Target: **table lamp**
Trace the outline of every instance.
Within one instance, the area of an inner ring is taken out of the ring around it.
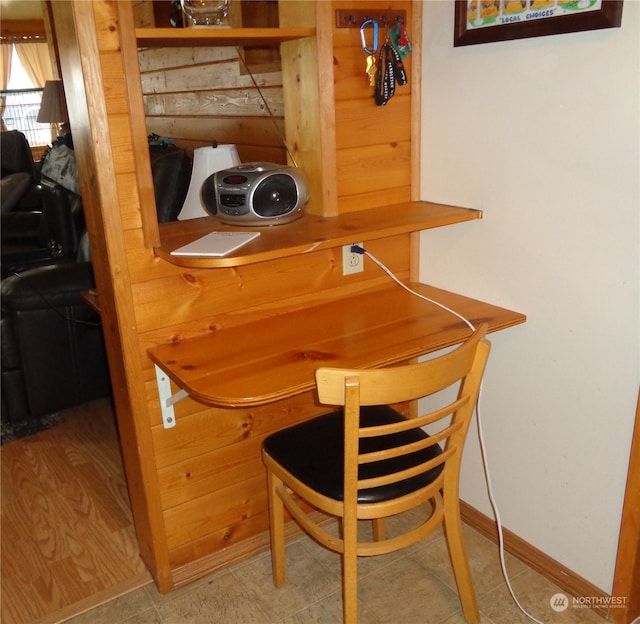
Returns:
[[[205,147],[194,149],[194,155],[191,179],[184,204],[178,216],[178,220],[185,220],[207,216],[211,214],[207,211],[201,196],[202,185],[207,178],[214,173],[241,164],[235,144],[222,144],[214,147]]]
[[[62,80],[50,80],[46,81],[42,96],[39,112],[36,121],[39,123],[46,123],[54,125],[59,135],[66,135],[69,131],[69,120]]]

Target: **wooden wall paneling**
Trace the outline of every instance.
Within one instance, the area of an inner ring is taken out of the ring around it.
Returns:
[[[122,216],[130,213],[138,217],[137,223],[141,224],[139,187],[143,178],[137,175],[135,159],[136,151],[133,145],[130,113],[131,103],[128,93],[119,40],[111,35],[118,32],[114,25],[122,22],[105,3],[93,3],[95,10],[108,18],[107,36],[99,27],[97,32],[103,32],[101,58],[103,73],[102,89],[108,119],[113,168],[115,175],[115,195],[111,200],[103,191],[102,221],[107,227],[104,240],[92,256],[106,254],[109,259],[109,277],[113,290],[111,298],[96,279],[102,308],[103,325],[117,323],[119,336],[119,348],[109,355],[110,369],[124,367],[124,381],[114,391],[119,430],[137,536],[143,558],[161,588],[169,589],[171,581],[168,568],[168,553],[164,543],[164,529],[157,490],[152,486],[157,479],[150,440],[146,433],[147,422],[144,397],[138,390],[137,384],[142,377],[142,371],[135,354],[132,334],[134,301],[132,300],[127,268],[128,254]],[[96,93],[90,105],[98,107],[100,95]],[[119,110],[114,104],[125,101],[125,111]],[[147,220],[147,224],[158,229],[155,220]],[[111,163],[100,163],[101,168]],[[136,179],[131,187],[131,177]],[[107,100],[112,109],[107,108]]]
[[[167,530],[167,543],[170,550],[200,540],[215,531],[239,524],[257,515],[266,516],[267,505],[266,476],[265,473],[245,479],[241,482],[208,493],[204,496],[190,500],[180,506],[166,510],[165,519]]]
[[[333,10],[332,3],[316,2],[316,9],[317,20],[316,51],[318,82],[320,90],[318,101],[319,105],[319,119],[322,130],[320,138],[320,174],[323,181],[321,200],[324,206],[323,214],[327,216],[336,216],[339,212],[338,199],[335,181],[337,180],[335,103],[334,50]]]
[[[175,428],[165,430],[160,423],[153,428],[154,444],[158,457],[158,465],[159,469],[186,463],[195,458],[213,453],[222,448],[238,444],[252,434],[252,428],[256,419],[260,420],[260,413],[249,410],[225,410],[199,405],[201,409],[191,414],[177,412]],[[202,432],[210,432],[212,436],[202,436]]]
[[[268,536],[269,518],[267,512],[263,512],[229,523],[217,531],[210,533],[174,548],[170,550],[170,558],[173,574],[173,583],[178,587],[202,577],[225,566],[256,554],[269,547]]]
[[[132,302],[126,274],[126,253],[123,243],[117,187],[117,170],[126,168],[124,153],[114,153],[110,133],[112,127],[105,100],[109,92],[121,91],[121,87],[113,87],[112,71],[105,78],[101,68],[109,67],[113,56],[108,53],[119,49],[117,22],[111,2],[52,2],[53,16],[60,49],[61,65],[81,182],[83,201],[93,255],[94,272],[101,300],[103,324],[121,441],[137,538],[143,559],[162,587],[168,587],[168,552],[161,547],[164,541],[159,499],[149,484],[153,484],[157,476],[150,458],[152,453],[148,438],[143,435],[145,407],[142,396],[135,391],[136,378],[140,377],[133,359],[129,355]]]
[[[359,28],[335,28],[334,42],[336,57],[334,68],[335,79],[336,101],[359,99],[373,99],[374,88],[370,86],[368,77],[365,72],[367,54],[362,49]],[[407,85],[397,85],[396,95],[410,95],[413,90],[414,82],[414,72],[412,55],[408,55],[403,61],[408,79]],[[379,46],[385,41],[385,29],[379,28]],[[365,35],[367,41],[371,44],[372,36],[371,31],[368,26]]]
[[[252,500],[251,506],[242,516],[243,520],[251,515],[266,514],[267,508],[264,492],[264,469],[260,453],[263,440],[273,430],[299,422],[311,416],[307,406],[300,405],[300,409],[289,413],[279,411],[280,418],[264,418],[260,424],[259,413],[242,410],[236,416],[243,424],[240,434],[232,444],[223,444],[218,448],[163,468],[159,470],[163,494],[163,503],[167,516],[167,525],[175,524],[177,528],[185,522],[193,521],[200,529],[199,535],[192,534],[191,538],[200,539],[207,535],[216,535],[230,524],[229,517],[222,509],[217,516],[211,510],[211,499],[221,496],[228,500],[232,495],[236,506],[244,500]],[[208,415],[211,428],[218,414],[215,410]],[[241,490],[240,498],[233,497],[232,490],[237,485]],[[325,407],[316,407],[314,414],[326,411]],[[258,431],[261,424],[268,425],[270,430]],[[234,513],[231,524],[238,523]],[[185,426],[193,430],[193,422]],[[184,545],[187,541],[182,539],[180,543]]]
[[[167,511],[167,525],[175,527],[175,545],[172,549],[172,559],[182,552],[182,557],[192,548],[201,548],[206,544],[204,553],[231,546],[252,536],[246,532],[249,525],[256,535],[257,530],[267,531],[268,525],[264,467],[258,459],[262,440],[270,432],[266,431],[257,438],[250,437],[230,447],[225,447],[203,458],[199,457],[163,471],[173,482],[174,496],[170,499],[179,503]],[[276,423],[277,427],[287,426],[310,416],[303,407],[296,418]],[[190,524],[189,529],[190,540],[186,540],[183,526],[185,522]],[[189,488],[192,495],[183,497],[180,489]],[[326,407],[316,406],[316,413],[326,412]],[[252,448],[256,449],[256,457],[247,451]]]
[[[405,187],[408,192],[411,184],[410,166],[411,146],[409,141],[381,143],[338,151],[337,161],[340,174],[337,185],[339,198]],[[384,207],[381,203],[378,207]]]
[[[264,476],[259,456],[260,441],[271,431],[309,417],[312,412],[320,413],[327,408],[317,406],[312,409],[313,397],[297,397],[281,404],[245,410],[201,410],[196,403],[187,399],[176,405],[176,428],[165,431],[157,421],[153,428],[154,444],[158,464],[166,523],[173,566],[189,563],[187,554],[194,548],[228,548],[234,540],[229,535],[246,538],[246,524],[255,522],[258,515],[266,522],[266,500],[264,496]],[[392,256],[399,257],[394,267],[401,273],[408,268],[408,235],[391,238]],[[291,287],[291,277],[297,274],[291,270],[289,277],[283,280],[268,280],[271,284],[282,281],[286,288],[300,292],[301,286]],[[382,257],[388,240],[373,242],[380,247]],[[232,513],[214,513],[218,506],[230,509]],[[248,332],[247,340],[252,343],[258,338]],[[264,294],[265,301],[270,296],[280,297],[278,293]],[[237,488],[231,487],[237,478],[242,478]],[[211,426],[212,436],[201,435]],[[298,259],[298,265],[310,259],[306,256]],[[275,263],[264,263],[263,270],[267,270]],[[240,343],[237,350],[242,353],[243,347]],[[224,302],[219,302],[222,309],[226,308]],[[208,274],[220,275],[220,270]],[[367,280],[371,283],[373,270]],[[286,307],[286,301],[277,304]],[[229,526],[237,527],[231,533]],[[240,309],[248,305],[246,300]]]
[[[274,122],[266,118],[249,118],[245,119],[231,118],[220,119],[202,118],[197,120],[197,131],[194,130],[194,120],[189,118],[179,118],[151,117],[147,119],[147,131],[162,136],[174,138],[177,144],[192,152],[195,147],[207,146],[217,142],[218,144],[233,143],[237,145],[239,155],[244,162],[259,160],[259,154],[270,153],[279,155],[281,159],[273,162],[286,162],[285,151],[281,144],[281,134],[284,130],[282,123],[278,121]]]
[[[245,90],[249,96],[259,99],[260,95],[249,75],[241,74],[240,70],[242,66],[234,47],[211,48],[210,61],[197,64],[169,66],[168,61],[159,69],[143,74],[143,87],[147,95],[164,93],[179,94],[198,94],[202,92],[224,93],[227,89]],[[255,74],[256,82],[265,95],[269,95],[267,90],[282,87],[282,76],[280,71]],[[168,49],[158,48],[154,52],[162,58],[163,53]],[[218,56],[212,53],[216,50],[222,50]],[[282,116],[282,109],[278,113]],[[260,110],[261,115],[265,110]]]
[[[295,292],[298,300],[306,294],[311,302],[318,302],[319,294],[349,283],[352,287],[381,275],[380,269],[372,263],[366,261],[363,273],[353,275],[346,283],[342,274],[341,249],[334,249],[233,268],[192,270],[188,269],[163,277],[161,281],[151,280],[135,283],[132,287],[135,294],[137,327],[140,332],[147,332],[157,328],[177,325],[194,319],[208,319],[209,323],[231,312],[239,312],[275,301],[281,310],[286,310],[286,300]],[[407,271],[409,264],[409,234],[378,241],[370,241],[366,247],[397,272]],[[171,293],[173,304],[169,312],[164,305],[167,291]],[[213,329],[221,324],[217,321]]]
[[[214,490],[222,484],[232,485],[249,477],[260,475],[264,472],[264,466],[261,460],[261,446],[265,436],[246,439],[243,445],[245,453],[243,457],[234,446],[227,446],[197,457],[191,457],[183,463],[175,464],[159,470],[163,504],[163,508],[167,509],[175,507],[188,501],[205,495]]]
[[[284,90],[286,139],[296,165],[307,175],[310,191],[310,199],[306,209],[309,213],[327,216],[337,216],[337,199],[335,193],[336,165],[333,157],[334,149],[333,75],[331,63],[326,60],[332,58],[331,2],[287,1],[279,3],[279,20],[281,26],[309,26],[318,28],[316,37],[282,43],[281,51]]]
[[[410,82],[412,95],[411,100],[411,122],[412,132],[411,155],[411,201],[419,201],[421,197],[420,179],[421,145],[421,127],[422,107],[421,103],[422,85],[422,30],[423,1],[413,0],[411,21],[408,21],[410,38],[413,47],[418,53],[410,53],[411,59],[410,67],[412,68]],[[416,233],[413,238],[416,261],[419,248],[419,240]],[[415,274],[417,280],[417,266]]]
[[[118,193],[123,209],[121,213],[123,232],[127,248],[131,250],[131,244],[129,239],[131,231],[134,237],[136,232],[140,236],[136,241],[135,248],[146,257],[149,257],[150,250],[145,245],[144,233],[142,229],[142,218],[140,208],[140,202],[137,185],[137,178],[134,172],[122,173],[118,178]]]
[[[285,163],[286,157],[282,138],[284,131],[284,109],[281,71],[254,72],[253,78],[247,74],[238,56],[242,52],[232,46],[195,48],[150,48],[139,51],[139,63],[148,132],[176,139],[177,143],[188,150],[214,143],[235,143],[242,161],[266,160]],[[254,84],[254,79],[259,86],[259,91]]]
[[[278,0],[266,0],[261,2],[240,2],[241,16],[241,22],[243,27],[279,27]],[[274,67],[280,68],[280,52],[278,46],[252,46],[244,45],[243,54],[247,65],[251,72],[267,71]]]
[[[163,276],[172,276],[181,272],[179,267],[163,261],[156,257],[152,251],[144,247],[144,236],[140,225],[141,221],[139,202],[137,208],[127,210],[123,217],[123,233],[131,262],[129,269],[132,282],[136,283],[149,280],[157,279]],[[137,190],[134,182],[134,187],[127,186],[126,178],[122,175],[123,192],[128,196],[137,198]],[[133,173],[128,179],[131,180]]]
[[[281,89],[261,88],[263,97],[256,92],[252,93],[248,89],[238,88],[229,88],[222,92],[202,91],[190,93],[147,95],[144,99],[147,112],[149,116],[161,116],[174,117],[180,115],[188,116],[192,118],[205,117],[212,117],[224,115],[233,116],[261,116],[265,109],[265,100],[273,114],[283,117],[283,103]]]
[[[95,35],[99,51],[99,54],[103,54],[107,51],[115,51],[119,50],[119,35],[117,18],[112,7],[103,0],[99,0],[94,8]],[[67,1],[72,2],[75,0],[68,0]]]
[[[137,304],[138,327],[143,331],[148,331],[156,327],[184,322],[189,319],[211,319],[219,315],[275,300],[279,297],[284,298],[296,288],[305,293],[320,288],[326,283],[335,267],[324,259],[331,257],[329,252],[310,254],[303,264],[294,258],[285,258],[278,261],[225,269],[217,269],[214,274],[209,270],[187,270],[164,280],[164,285],[176,300],[169,316],[162,311],[163,294],[155,282],[146,282],[135,285]],[[296,271],[296,267],[310,269],[306,271]]]
[[[409,187],[403,187],[399,188],[375,189],[367,189],[360,195],[348,195],[340,198],[340,210],[342,214],[364,210],[378,208],[382,205],[392,207],[400,203],[410,200],[411,191]]]
[[[241,162],[267,162],[281,164],[287,164],[287,154],[285,148],[274,146],[264,146],[253,144],[249,145],[245,143],[237,146],[238,154]],[[254,136],[249,133],[253,137]]]
[[[186,398],[176,406],[176,427],[165,430],[160,422],[155,422],[152,430],[159,472],[168,469],[174,470],[176,466],[187,465],[209,454],[213,457],[222,449],[226,449],[273,432],[285,426],[297,423],[309,417],[309,413],[322,413],[322,408],[318,408],[313,394],[305,394],[298,397],[291,398],[276,405],[236,409],[223,409],[206,406]],[[254,460],[249,453],[239,453],[239,457],[246,461],[248,457]],[[202,432],[210,432],[212,436],[203,436]],[[172,495],[163,491],[163,497]]]
[[[363,110],[362,100],[347,99],[336,102],[336,114],[342,122],[341,132],[336,138],[336,146],[338,150],[346,150],[370,145],[383,144],[392,144],[402,142],[410,142],[412,138],[411,109],[411,96],[401,93],[394,96],[395,112],[393,123],[389,123],[386,106]]]
[[[230,140],[261,127],[252,142],[268,149],[277,133],[265,131],[271,120],[264,116],[239,119],[236,115],[193,116],[194,109],[177,119],[149,116],[143,106],[145,71],[151,96],[170,95],[165,82],[151,73],[184,64],[185,55],[171,53],[162,60],[154,50],[136,51],[131,3],[102,1],[87,3],[75,0],[68,4],[81,19],[75,22],[75,31],[94,36],[92,58],[81,74],[67,62],[66,75],[90,86],[86,98],[79,98],[72,123],[80,113],[90,119],[85,135],[80,127],[78,157],[90,160],[91,175],[82,174],[83,184],[91,186],[97,202],[89,221],[115,391],[118,418],[136,527],[142,553],[161,591],[169,590],[177,580],[205,573],[235,553],[246,554],[266,544],[267,519],[264,480],[255,451],[265,433],[317,411],[309,394],[278,406],[229,412],[206,407],[187,398],[176,405],[177,426],[170,430],[163,430],[153,368],[145,350],[150,346],[215,331],[220,327],[253,322],[260,318],[378,286],[390,279],[365,259],[365,272],[343,278],[339,248],[230,269],[185,270],[154,257],[150,244],[157,228],[154,203],[149,196],[149,167],[146,135],[153,127],[190,145],[220,137],[220,127]],[[317,37],[282,46],[285,119],[292,150],[309,165],[312,182],[320,185],[318,211],[327,216],[337,212],[337,172],[333,78],[333,3],[309,2],[284,2],[281,7],[281,22],[299,15],[322,26]],[[402,277],[408,277],[411,263],[410,234],[367,242],[367,247]],[[346,133],[349,149],[388,158],[394,134],[387,134],[382,145],[359,145]],[[377,201],[399,191],[382,186],[377,189]],[[346,155],[340,155],[353,171],[362,166]],[[396,149],[409,143],[396,137]],[[205,99],[209,97],[207,81],[202,84]],[[405,119],[396,125],[406,133]],[[366,201],[376,202],[372,192]]]
[[[266,480],[263,466],[255,464],[256,471],[247,471],[241,480],[228,484],[218,480],[219,489],[212,489],[200,497],[192,497],[183,503],[167,510],[165,518],[168,529],[168,540],[170,551],[203,541],[218,542],[218,547],[226,548],[235,542],[229,540],[228,533],[232,527],[238,527],[258,517],[259,530],[264,531],[268,529],[268,506],[266,494]],[[221,541],[220,536],[225,536]]]
[[[121,56],[119,50],[108,50],[101,53],[101,70],[104,77],[105,99],[105,106],[108,114],[113,115],[128,116],[128,108],[127,95],[123,85],[119,84],[118,80],[122,72],[122,65]]]
[[[192,66],[205,66],[210,64],[235,58],[237,54],[233,47],[206,47],[178,47],[156,48],[143,48],[138,51],[138,59],[141,76],[142,91],[146,93],[166,90],[166,82],[161,72],[175,68],[186,68]]]
[[[412,92],[410,117],[412,130],[411,155],[411,185],[410,200],[419,201],[421,196],[420,173],[421,141],[421,123],[422,109],[421,105],[422,83],[422,54],[412,54],[411,73],[411,84]],[[412,4],[412,18],[409,24],[412,45],[417,51],[422,51],[422,26],[423,4],[420,0],[414,0]],[[410,275],[412,280],[418,282],[420,278],[420,232],[411,233],[410,254]]]
[[[124,84],[128,107],[128,123],[123,123],[121,127],[129,129],[130,135],[128,140],[134,152],[133,159],[135,165],[134,169],[137,181],[142,228],[146,247],[151,248],[158,245],[160,241],[159,235],[153,182],[148,148],[144,109],[141,103],[142,99],[142,92],[138,61],[134,14],[132,7],[123,3],[116,3],[116,13],[118,21],[120,37],[119,41],[123,66]]]
[[[269,548],[268,513],[254,515],[240,523],[228,527],[182,547],[174,549],[170,552],[172,565],[174,572],[174,581],[177,587],[184,585],[201,577],[206,574],[222,569],[227,565],[252,556],[264,551]],[[285,528],[286,539],[292,539],[299,536],[303,533],[295,523],[289,523]],[[309,509],[310,514],[315,515],[317,520],[327,520],[326,516]]]
[[[51,2],[41,0],[40,5],[41,3],[43,18],[43,25],[53,73],[52,76],[55,79],[61,79],[60,59],[57,40],[53,18],[51,4]],[[5,19],[3,23],[7,23]]]
[[[332,197],[328,189],[327,179],[332,181],[333,177],[325,178],[324,173],[327,165],[323,163],[323,144],[325,140],[324,132],[330,132],[331,124],[323,125],[319,116],[328,117],[329,111],[322,111],[322,90],[318,91],[317,65],[310,60],[316,57],[316,43],[311,39],[283,43],[281,47],[284,80],[287,86],[284,92],[285,122],[285,134],[289,152],[292,156],[288,161],[301,169],[307,177],[310,198],[305,210],[313,214],[328,216],[336,214],[331,204]],[[298,105],[300,101],[308,102],[303,106]],[[305,76],[304,80],[299,77]]]
[[[389,196],[400,198],[411,196],[411,113],[412,83],[411,54],[403,60],[410,80],[407,85],[396,87],[396,95],[384,106],[377,106],[373,100],[374,88],[370,86],[365,71],[367,54],[362,50],[362,40],[359,28],[336,28],[334,19],[334,49],[336,117],[337,191],[340,210],[344,212],[387,205]],[[408,23],[412,21],[412,2],[400,2],[393,5],[406,10]],[[354,3],[342,0],[333,3],[333,9],[350,9]],[[380,46],[385,42],[386,30],[380,27],[378,42]],[[387,7],[384,2],[372,2],[365,7],[374,9],[376,5]],[[372,41],[371,28],[366,33],[370,46]],[[358,199],[366,195],[367,201],[360,204]],[[354,118],[359,118],[359,122],[354,122]]]
[[[132,8],[134,19],[134,23],[136,27],[154,27],[156,22],[155,13],[155,3],[150,0],[132,0]],[[163,2],[159,4],[167,5],[170,3]]]

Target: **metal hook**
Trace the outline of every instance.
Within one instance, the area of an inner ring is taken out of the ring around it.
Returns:
[[[362,47],[365,53],[369,55],[375,54],[378,48],[378,32],[379,28],[377,20],[372,19],[368,18],[364,20],[360,27],[360,32],[362,44]],[[372,49],[368,48],[367,45],[365,35],[365,30],[368,25],[373,25],[373,36]]]

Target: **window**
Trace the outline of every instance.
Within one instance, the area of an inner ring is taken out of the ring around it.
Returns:
[[[28,89],[12,89],[0,91],[3,129],[12,130],[18,130],[25,134],[30,146],[48,145],[51,141],[51,130],[49,124],[43,124],[36,121],[40,106],[43,89],[39,88],[30,88]]]
[[[17,130],[24,133],[34,153],[34,159],[38,159],[52,140],[52,130],[49,124],[40,123],[36,121],[40,106],[43,88],[35,87],[24,68],[14,46],[12,47],[10,79],[6,90],[0,91],[0,110],[2,118],[2,129]]]

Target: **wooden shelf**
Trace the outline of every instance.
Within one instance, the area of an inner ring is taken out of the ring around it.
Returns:
[[[202,27],[198,28],[139,28],[135,31],[138,47],[178,47],[201,46],[245,46],[249,45],[264,46],[274,45],[286,41],[315,36],[316,32],[314,28],[235,28],[213,27]]]
[[[314,372],[320,366],[370,368],[394,365],[457,344],[470,336],[471,330],[464,322],[445,310],[408,292],[394,283],[383,287],[233,327],[217,329],[204,335],[156,346],[148,350],[149,357],[181,389],[197,401],[221,407],[245,407],[266,404],[300,394],[315,387]],[[487,322],[490,333],[526,322],[525,315],[490,304],[429,286],[412,283],[411,287],[424,296],[441,303],[461,314],[475,325]]]
[[[373,240],[482,218],[482,211],[426,202],[408,202],[400,205],[349,213],[335,217],[324,217],[308,214],[289,224],[261,227],[238,228],[223,224],[214,217],[210,217],[160,224],[161,245],[155,249],[156,255],[173,264],[191,268],[211,268],[239,266],[338,247],[356,242]],[[179,257],[170,255],[172,251],[214,230],[218,231],[249,230],[260,230],[261,236],[230,255],[221,258],[201,257]]]

